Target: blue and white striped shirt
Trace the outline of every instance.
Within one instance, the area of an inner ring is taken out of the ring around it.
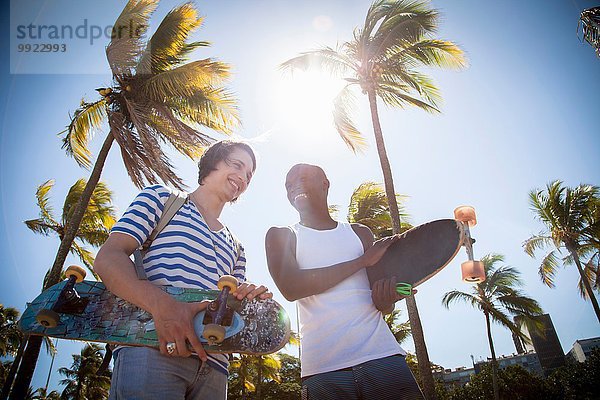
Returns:
[[[172,219],[151,244],[144,257],[143,264],[148,280],[158,285],[167,285],[186,288],[217,289],[217,282],[222,275],[233,275],[240,281],[244,281],[246,262],[244,250],[242,246],[226,227],[218,231],[211,231],[200,212],[192,201],[187,201],[177,212]],[[155,185],[140,192],[117,223],[113,226],[112,231],[130,235],[141,245],[145,242],[158,223],[165,204],[171,193],[169,189],[160,185]],[[227,374],[228,364],[224,355],[209,355],[212,366]]]

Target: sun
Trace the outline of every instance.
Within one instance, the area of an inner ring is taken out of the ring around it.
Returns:
[[[320,133],[333,130],[333,101],[343,87],[345,82],[341,79],[319,71],[298,71],[293,73],[281,74],[276,80],[273,101],[273,109],[277,114],[277,119],[286,125],[291,125],[307,133]]]

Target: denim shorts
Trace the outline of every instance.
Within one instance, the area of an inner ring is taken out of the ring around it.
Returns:
[[[126,347],[118,350],[115,359],[109,397],[110,400],[139,399],[157,400],[172,399],[206,399],[225,400],[227,391],[227,376],[208,365],[195,356],[185,358],[164,356],[157,350],[145,347]]]
[[[395,355],[370,361],[340,370],[323,373],[304,378],[302,386],[302,400],[335,400],[339,399],[352,400],[369,400],[373,399],[382,400],[386,399],[393,400],[423,400],[424,396],[418,386],[403,356]]]

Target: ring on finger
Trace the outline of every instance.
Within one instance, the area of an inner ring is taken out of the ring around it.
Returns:
[[[172,342],[168,342],[166,345],[166,349],[168,354],[170,355],[174,353],[176,349],[176,343]]]

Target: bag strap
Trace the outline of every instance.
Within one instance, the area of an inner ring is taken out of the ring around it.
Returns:
[[[174,190],[166,201],[160,218],[156,226],[147,239],[139,248],[134,251],[134,262],[137,275],[139,279],[143,280],[147,279],[143,265],[143,259],[147,251],[151,244],[162,230],[166,227],[178,211],[185,203],[190,195],[186,193]]]

